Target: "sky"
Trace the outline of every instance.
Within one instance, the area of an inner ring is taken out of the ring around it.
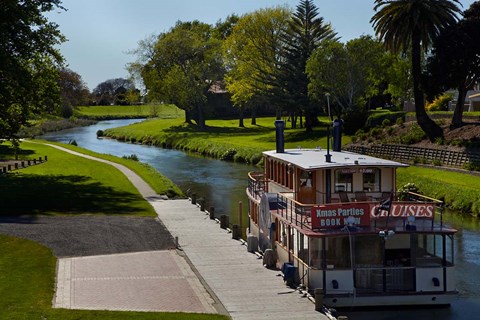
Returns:
[[[128,52],[138,47],[138,42],[153,34],[157,34],[168,31],[178,21],[187,21],[198,20],[212,25],[233,13],[240,15],[263,8],[286,5],[294,9],[300,0],[63,0],[61,5],[68,10],[55,10],[47,14],[49,20],[58,24],[60,30],[68,40],[59,47],[69,68],[81,75],[91,91],[100,83],[109,79],[130,76],[125,68],[127,63],[135,61],[135,57]],[[314,4],[318,7],[320,16],[324,18],[325,22],[330,23],[343,42],[364,35],[374,35],[370,22],[373,13],[374,0],[314,0]],[[467,9],[474,0],[461,0],[463,10]]]

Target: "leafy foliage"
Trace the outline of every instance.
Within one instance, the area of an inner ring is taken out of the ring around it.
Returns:
[[[426,106],[426,110],[429,111],[448,111],[448,103],[453,100],[453,94],[449,93],[444,93],[446,94],[441,95],[435,99],[432,103],[430,103]]]
[[[59,88],[57,83],[58,69],[63,60],[55,46],[63,42],[64,38],[59,31],[57,25],[48,21],[44,14],[56,8],[63,9],[60,5],[61,0],[33,0],[29,1],[3,1],[0,10],[0,138],[15,139],[15,135],[22,125],[26,124],[32,113],[40,113],[46,110],[51,111],[55,110],[59,104]]]

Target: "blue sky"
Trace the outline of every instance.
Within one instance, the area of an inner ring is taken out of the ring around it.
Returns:
[[[295,0],[63,0],[63,5],[68,11],[57,10],[48,14],[49,19],[59,24],[61,32],[67,37],[68,41],[59,47],[71,69],[80,74],[91,90],[105,80],[120,77],[128,77],[128,73],[125,69],[126,64],[135,60],[134,56],[127,54],[127,51],[137,48],[137,42],[153,34],[157,34],[169,30],[178,20],[185,21],[197,20],[212,24],[234,12],[239,15],[262,8],[283,5],[295,8],[299,1]],[[373,0],[314,0],[315,5],[319,8],[319,15],[331,24],[343,41],[347,41],[365,34],[374,34],[369,21],[373,13]],[[464,11],[474,0],[461,0]]]

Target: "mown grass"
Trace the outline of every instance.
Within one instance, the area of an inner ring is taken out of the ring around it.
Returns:
[[[0,178],[0,191],[2,198],[1,215],[44,214],[50,215],[67,214],[114,214],[138,216],[156,216],[154,209],[143,198],[123,173],[109,165],[73,155],[46,145],[24,142],[18,159],[30,159],[48,156],[47,162],[10,173]],[[12,158],[13,149],[3,143],[0,147],[1,158]]]
[[[460,173],[421,167],[410,167],[408,168],[402,168],[397,170],[397,189],[409,182],[414,182],[423,194],[439,199],[443,200],[449,208],[480,217],[480,178],[466,173]]]
[[[219,319],[228,319],[228,317],[219,315],[209,314],[172,313],[122,312],[57,309],[52,308],[55,280],[55,271],[56,259],[48,248],[31,241],[8,236],[0,235],[0,297],[0,319],[19,320],[39,320],[43,319],[66,320],[81,319],[88,320],[92,319],[113,320],[132,319],[151,320],[155,319],[176,320],[182,320],[191,319],[196,320]]]
[[[174,105],[166,104],[152,104],[148,105],[120,106],[81,106],[75,108],[75,116],[80,117],[84,117],[97,120],[117,119],[158,117],[161,118],[177,118],[183,116],[183,111]]]
[[[246,119],[244,128],[238,127],[238,120],[207,120],[207,128],[203,131],[199,130],[197,126],[183,123],[183,119],[153,119],[124,127],[105,130],[107,136],[123,141],[140,143],[195,152],[224,160],[230,160],[252,164],[257,164],[261,159],[262,151],[275,149],[275,129],[274,125],[275,117],[257,118],[257,125],[251,125]],[[313,148],[319,146],[325,148],[327,143],[325,126],[315,128],[313,132],[307,134],[303,128],[295,129],[288,128],[289,124],[287,121],[287,127],[285,131],[285,148]],[[343,143],[347,143],[351,140],[349,136],[343,136]]]

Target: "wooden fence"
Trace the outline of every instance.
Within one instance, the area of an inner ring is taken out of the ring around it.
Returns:
[[[408,146],[404,145],[384,144],[379,145],[366,146],[358,145],[352,145],[345,147],[346,150],[362,154],[369,155],[401,162],[410,163],[414,162],[462,168],[467,163],[480,163],[480,152],[462,152],[446,150]]]

